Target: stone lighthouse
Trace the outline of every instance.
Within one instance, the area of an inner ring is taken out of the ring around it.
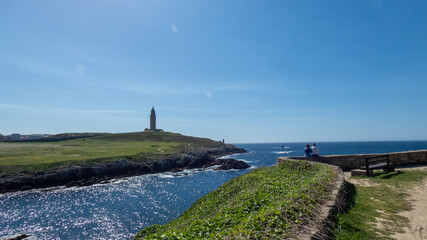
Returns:
[[[156,116],[155,111],[153,106],[151,110],[150,121],[150,130],[155,131],[156,129]]]

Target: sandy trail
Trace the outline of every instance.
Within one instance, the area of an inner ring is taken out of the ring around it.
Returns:
[[[411,211],[400,212],[399,215],[403,216],[409,219],[410,223],[410,227],[404,227],[404,233],[397,233],[392,236],[393,238],[405,240],[412,240],[427,239],[427,180],[421,184],[409,190],[408,192],[410,195],[408,199],[412,204],[413,207]],[[372,183],[367,179],[360,179],[350,178],[350,172],[346,172],[345,175],[346,181],[355,184],[365,186],[372,186]],[[425,164],[421,166],[401,167],[395,169],[398,170],[418,170],[427,171],[427,167]]]

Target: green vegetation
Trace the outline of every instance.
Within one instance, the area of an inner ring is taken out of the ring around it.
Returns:
[[[249,173],[233,179],[214,191],[199,200],[179,218],[164,225],[154,225],[143,230],[136,235],[135,239],[281,239],[292,236],[294,229],[305,223],[316,214],[316,208],[329,194],[331,182],[335,179],[335,174],[331,168],[325,165],[309,163],[305,161],[288,161],[279,166],[261,168],[254,170]]]
[[[405,192],[423,181],[427,176],[427,172],[423,171],[399,171],[390,173],[376,172],[374,178],[360,177],[351,177],[366,182],[370,185],[365,184],[349,185],[350,199],[352,203],[351,209],[347,212],[337,217],[336,239],[341,240],[352,239],[364,239],[368,240],[379,239],[391,239],[392,234],[398,232],[402,232],[403,228],[408,226],[408,219],[402,216],[398,215],[399,212],[411,210],[411,203],[405,198],[409,195]]]
[[[52,136],[48,140],[44,139],[39,141],[23,142],[0,142],[0,173],[10,173],[22,171],[28,171],[33,172],[79,163],[92,163],[110,161],[121,159],[132,159],[140,161],[152,161],[179,153],[183,152],[187,146],[217,146],[222,144],[205,138],[196,138],[173,133],[163,132],[139,132],[137,133],[109,134],[63,134]]]

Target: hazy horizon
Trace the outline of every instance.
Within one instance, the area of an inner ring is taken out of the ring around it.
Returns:
[[[383,140],[380,139],[376,140],[347,140],[325,141],[315,141],[318,143],[341,143],[363,142],[423,142],[427,141],[427,139],[414,140],[412,139],[407,139]],[[69,132],[47,133],[18,133],[4,134],[0,132],[1,135],[5,136],[13,134],[28,135],[53,135],[69,133],[88,133],[101,134],[105,133],[110,134],[133,133],[131,132]],[[290,141],[268,142],[227,142],[227,141],[224,143],[235,144],[276,144],[297,143],[308,144],[312,145],[313,141]],[[210,137],[196,136],[191,136],[194,137],[208,138]],[[217,141],[221,141],[224,139],[211,139]],[[184,133],[179,133],[180,134],[190,136]],[[144,132],[142,131],[134,131],[137,132]],[[177,133],[178,132],[171,132],[173,133]]]

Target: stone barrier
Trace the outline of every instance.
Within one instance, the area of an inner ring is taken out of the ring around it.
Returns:
[[[346,185],[344,174],[341,168],[337,166],[326,164],[335,172],[336,176],[330,187],[330,195],[321,205],[317,207],[317,211],[314,217],[307,223],[305,225],[299,233],[297,233],[295,239],[304,239],[317,240],[332,239],[333,233],[335,226],[335,216],[343,211],[349,207],[349,202],[347,202],[347,183]],[[287,158],[287,160],[297,160],[293,159]],[[314,165],[318,163],[313,162]],[[277,163],[280,164],[281,162]]]
[[[365,165],[365,156],[388,155],[391,162],[395,164],[395,166],[402,166],[420,164],[427,164],[427,150],[418,150],[416,151],[411,151],[390,153],[374,154],[368,154],[346,155],[339,155],[321,156],[316,158],[296,157],[279,157],[276,162],[279,164],[284,161],[293,159],[296,160],[305,160],[309,159],[311,160],[338,166],[345,171],[349,171],[353,169],[359,169],[360,167]]]

